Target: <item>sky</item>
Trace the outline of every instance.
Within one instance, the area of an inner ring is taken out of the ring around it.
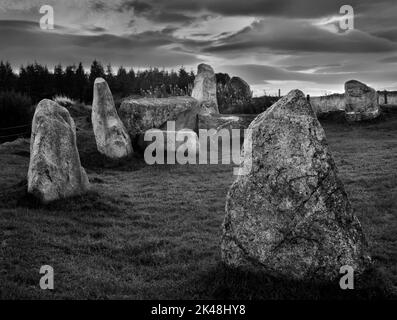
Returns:
[[[87,69],[94,59],[100,60],[104,65],[111,64],[115,70],[121,65],[138,69],[153,67],[176,69],[183,65],[188,71],[196,71],[198,63],[208,63],[218,72],[226,72],[233,76],[240,76],[248,82],[256,95],[276,94],[280,88],[282,95],[295,88],[313,96],[343,91],[344,82],[355,78],[379,90],[397,90],[397,0],[298,0],[107,0],[0,0],[0,60],[8,60],[17,70],[21,64],[37,61],[51,68],[58,63],[64,65],[82,62]],[[54,10],[54,29],[48,30],[40,28],[39,20],[45,15],[39,12],[42,5],[51,5]],[[342,5],[350,5],[354,11],[354,29],[344,30],[342,23],[347,18],[339,12]]]

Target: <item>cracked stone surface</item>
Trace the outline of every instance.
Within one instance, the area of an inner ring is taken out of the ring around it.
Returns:
[[[98,151],[111,159],[121,159],[130,156],[133,152],[130,138],[124,126],[117,113],[111,91],[106,81],[102,78],[97,78],[94,82],[92,112],[92,123]]]
[[[221,248],[223,261],[227,264],[235,267],[250,264],[258,265],[270,274],[296,279],[311,279],[319,281],[328,281],[339,277],[340,266],[350,265],[359,273],[364,270],[369,260],[365,252],[365,239],[360,223],[353,213],[343,185],[337,174],[337,169],[328,148],[324,131],[317,119],[314,112],[301,91],[293,90],[264,113],[260,114],[251,124],[252,135],[244,143],[243,165],[250,174],[238,177],[231,187],[227,196]],[[252,142],[252,153],[246,147]],[[250,162],[253,168],[248,170]]]
[[[28,192],[32,194],[43,203],[47,203],[59,199],[81,194],[85,192],[89,189],[89,183],[88,178],[84,169],[81,165],[78,151],[76,143],[76,133],[75,124],[68,111],[51,100],[45,99],[40,102],[36,108],[32,124],[32,130],[30,148],[30,161],[28,173]]]

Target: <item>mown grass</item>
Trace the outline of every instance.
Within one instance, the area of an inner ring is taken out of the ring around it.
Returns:
[[[378,122],[355,125],[324,120],[323,123],[330,146],[354,208],[366,231],[374,266],[362,279],[356,279],[356,290],[342,291],[337,283],[321,284],[296,282],[285,279],[276,279],[254,268],[247,270],[232,270],[225,267],[220,260],[220,240],[226,192],[234,179],[232,165],[166,165],[148,166],[139,158],[120,163],[109,163],[96,152],[95,143],[84,119],[78,121],[78,141],[82,163],[86,167],[93,188],[87,195],[42,206],[26,195],[26,176],[29,158],[29,143],[25,141],[0,148],[0,298],[113,299],[302,299],[373,299],[396,298],[397,275],[397,162],[395,158],[397,151],[397,114],[391,113]],[[55,271],[55,291],[39,289],[39,267],[46,264],[53,266]]]

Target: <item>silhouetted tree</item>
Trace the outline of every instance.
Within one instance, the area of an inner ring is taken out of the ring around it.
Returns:
[[[230,78],[229,74],[225,73],[216,73],[216,79],[217,83],[219,83],[223,85],[224,85],[228,84],[231,78]]]
[[[195,75],[192,70],[189,74],[183,66],[176,72],[173,70],[168,71],[164,69],[154,68],[143,70],[136,72],[132,67],[127,71],[123,66],[119,67],[116,74],[113,73],[113,69],[109,63],[105,71],[100,61],[94,60],[91,65],[89,74],[85,72],[83,64],[80,62],[77,67],[74,65],[64,66],[57,64],[51,72],[44,66],[36,62],[32,64],[22,65],[19,70],[19,73],[14,73],[9,62],[0,62],[0,91],[7,91],[11,90],[25,94],[31,98],[33,103],[35,103],[44,98],[51,98],[55,95],[65,95],[75,100],[79,100],[86,103],[92,103],[93,83],[97,77],[102,77],[106,79],[114,95],[119,98],[134,94],[141,94],[147,96],[158,96],[179,95],[188,94],[193,84]]]
[[[96,78],[100,77],[105,78],[105,74],[104,69],[101,63],[96,60],[95,59],[91,65],[89,79],[89,84],[91,88],[91,91],[89,91],[90,95],[89,93],[88,100],[90,101],[92,100],[92,96],[93,92],[92,89]]]
[[[6,91],[10,91],[15,89],[17,80],[17,76],[14,74],[11,66],[9,62],[4,63],[1,60],[0,65],[0,90]]]
[[[186,93],[187,92],[190,81],[190,77],[188,73],[186,71],[184,67],[182,67],[179,69],[178,76],[178,84],[179,88],[183,89]]]
[[[75,75],[75,79],[76,89],[75,94],[72,98],[78,99],[80,101],[84,101],[86,96],[88,95],[89,87],[87,75],[85,73],[82,63],[80,62],[76,70]]]
[[[54,67],[53,80],[54,78],[53,85],[54,91],[59,94],[65,93],[64,92],[64,87],[65,89],[64,82],[64,73],[61,64],[59,64]]]

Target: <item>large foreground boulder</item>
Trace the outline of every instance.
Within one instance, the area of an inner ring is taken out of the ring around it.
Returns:
[[[314,112],[301,91],[294,90],[256,118],[249,127],[253,133],[244,143],[243,166],[247,175],[239,176],[229,191],[226,202],[226,214],[223,227],[222,250],[222,259],[230,266],[241,266],[252,263],[260,266],[269,273],[294,279],[332,280],[339,276],[340,267],[347,264],[359,272],[363,271],[366,259],[364,252],[365,241],[360,223],[354,215],[328,147],[324,131],[317,119]]]
[[[113,97],[106,81],[102,78],[97,78],[94,83],[92,111],[91,118],[97,146],[99,152],[112,159],[119,159],[127,157],[131,155],[133,151],[130,138],[124,126],[117,113],[114,103]]]
[[[345,111],[346,119],[352,122],[365,120],[369,120],[377,118],[380,114],[380,109],[378,103],[378,94],[374,89],[369,87],[363,83],[355,80],[352,80],[345,83]]]
[[[175,123],[173,130],[190,129],[197,132],[197,116],[200,110],[198,101],[190,97],[172,97],[168,98],[151,98],[129,99],[125,99],[122,103],[119,111],[120,117],[128,131],[132,140],[134,146],[136,146],[140,136],[150,129],[167,129],[167,121],[174,121]]]
[[[76,133],[75,124],[68,111],[51,100],[45,99],[38,104],[33,118],[30,148],[30,161],[28,173],[28,192],[32,194],[36,197],[43,203],[47,203],[51,201],[81,194],[87,191],[89,187],[89,182],[84,168],[82,168],[76,143]]]
[[[217,99],[217,90],[216,77],[214,71],[210,65],[204,64],[200,64],[198,67],[198,71],[194,83],[194,87],[191,96],[199,101],[201,106],[200,111],[201,114],[215,114],[219,113]]]

